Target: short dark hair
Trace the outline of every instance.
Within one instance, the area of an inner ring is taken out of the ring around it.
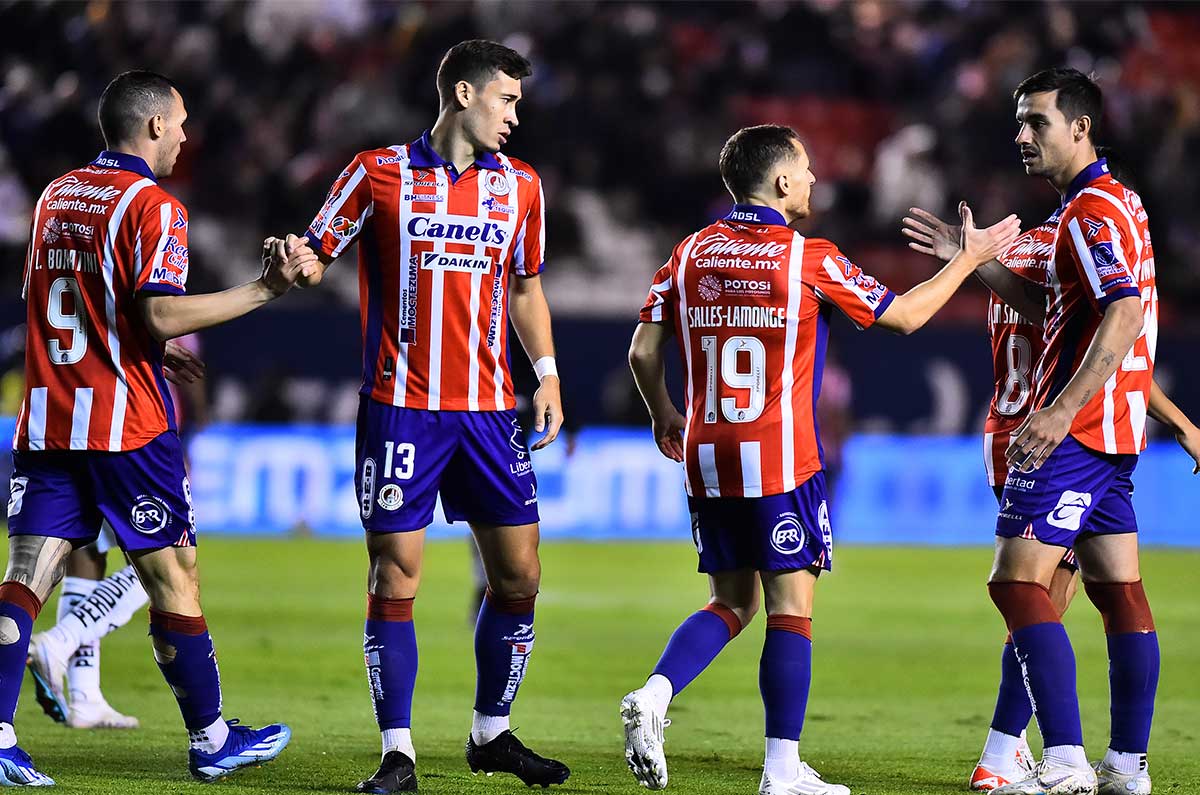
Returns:
[[[801,141],[798,133],[789,126],[766,124],[740,129],[729,138],[722,148],[719,159],[720,172],[725,185],[736,201],[741,201],[759,189],[770,172],[779,162],[795,156],[795,143]]]
[[[1090,119],[1089,139],[1094,143],[1103,111],[1103,97],[1101,89],[1093,79],[1076,69],[1059,67],[1041,71],[1023,80],[1012,93],[1015,102],[1025,95],[1056,91],[1056,106],[1064,115],[1069,122],[1087,115]]]
[[[167,112],[173,99],[172,92],[176,85],[168,78],[155,72],[144,70],[131,70],[120,74],[108,84],[100,99],[98,113],[99,124],[106,143],[110,145],[128,141],[136,137],[148,120],[155,115]]]
[[[452,101],[455,84],[464,80],[477,88],[482,88],[499,71],[515,79],[522,79],[532,74],[532,66],[529,60],[511,48],[490,40],[477,39],[460,42],[449,49],[444,56],[437,71],[436,81],[441,105],[446,106]]]

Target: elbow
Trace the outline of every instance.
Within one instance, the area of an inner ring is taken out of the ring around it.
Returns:
[[[150,313],[145,319],[145,325],[151,336],[159,343],[164,343],[179,336],[161,319]]]

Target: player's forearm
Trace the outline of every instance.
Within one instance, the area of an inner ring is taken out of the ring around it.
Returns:
[[[883,327],[902,334],[910,334],[924,326],[949,300],[966,279],[978,265],[961,251],[935,275],[895,298],[877,322]]]
[[[1157,421],[1167,426],[1175,433],[1189,433],[1195,429],[1194,424],[1178,406],[1164,393],[1156,382],[1152,382],[1147,414]]]
[[[1074,415],[1103,390],[1103,385],[1113,374],[1141,332],[1143,321],[1139,298],[1130,297],[1118,300],[1109,305],[1080,365],[1051,406]]]
[[[258,279],[220,292],[200,295],[162,295],[148,296],[142,300],[143,314],[147,327],[156,339],[164,341],[215,326],[244,315],[279,296]]]
[[[635,383],[649,412],[653,418],[668,415],[674,408],[665,380],[665,361],[662,344],[668,338],[664,328],[656,324],[640,323],[634,335],[628,355],[628,360]]]
[[[980,280],[1002,300],[1029,321],[1037,325],[1044,325],[1046,308],[1045,293],[1042,287],[1033,282],[1018,275],[994,258],[977,269],[976,273]]]
[[[516,277],[509,303],[509,315],[521,343],[531,363],[535,363],[544,357],[555,355],[553,340],[551,314],[546,300],[537,277]]]

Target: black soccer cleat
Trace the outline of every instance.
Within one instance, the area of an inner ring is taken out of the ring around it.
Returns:
[[[370,793],[374,795],[386,795],[397,792],[412,792],[418,789],[414,762],[406,755],[398,751],[391,751],[385,754],[376,773],[370,778],[357,784],[356,791],[362,793]]]
[[[477,745],[470,736],[466,745],[466,760],[473,774],[481,771],[491,775],[499,771],[514,774],[530,787],[537,785],[546,788],[553,784],[563,784],[571,774],[569,768],[559,761],[545,758],[529,750],[510,730],[506,730],[485,745]]]

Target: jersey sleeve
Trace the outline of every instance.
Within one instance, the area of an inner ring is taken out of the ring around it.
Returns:
[[[673,258],[657,270],[653,279],[647,299],[639,314],[640,322],[664,323],[672,320],[677,304],[673,265],[675,260]]]
[[[178,202],[168,198],[164,200],[156,199],[147,204],[142,214],[138,232],[140,236],[135,250],[140,251],[139,271],[135,292],[180,295],[185,294],[189,265],[188,230],[189,224],[187,210]]]
[[[350,163],[333,184],[322,207],[308,228],[306,235],[315,250],[331,258],[337,258],[358,237],[374,211],[373,195],[370,177],[364,165],[362,156],[358,155]]]
[[[1070,265],[1076,269],[1089,301],[1097,310],[1102,311],[1113,301],[1126,297],[1139,297],[1140,293],[1131,266],[1140,255],[1140,248],[1131,236],[1135,232],[1124,218],[1116,218],[1119,212],[1103,199],[1091,200],[1088,196],[1070,209],[1062,221],[1069,239]]]
[[[518,229],[513,249],[513,266],[517,275],[524,276],[540,275],[544,268],[545,230],[545,207],[543,186],[539,176],[535,175],[530,190],[531,198],[528,209]]]
[[[825,249],[816,252],[820,259],[815,268],[814,289],[821,300],[837,307],[861,330],[874,324],[895,298],[895,294],[884,285],[865,273],[830,243]]]

